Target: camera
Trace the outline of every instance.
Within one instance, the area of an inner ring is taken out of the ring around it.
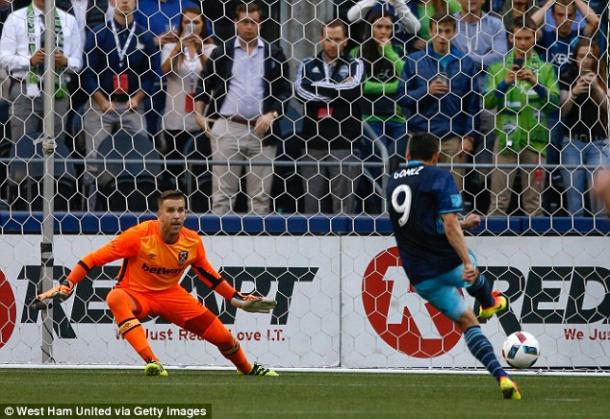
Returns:
[[[523,67],[524,63],[524,59],[522,58],[516,58],[514,61],[513,65],[513,69],[520,69]]]

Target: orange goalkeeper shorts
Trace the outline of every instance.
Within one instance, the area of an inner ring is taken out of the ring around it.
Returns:
[[[134,291],[126,287],[117,286],[117,288],[122,290],[129,294],[137,304],[137,310],[133,313],[140,319],[150,315],[158,315],[171,322],[183,328],[187,321],[206,313],[208,310],[192,295],[179,285],[174,287],[164,291],[142,292]]]

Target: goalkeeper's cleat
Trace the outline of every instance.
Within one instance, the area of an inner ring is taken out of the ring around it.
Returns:
[[[492,290],[492,296],[494,297],[495,303],[493,306],[485,308],[481,307],[478,316],[481,319],[485,320],[489,319],[494,316],[494,315],[507,309],[508,305],[508,301],[506,297],[502,295],[500,291],[496,290]]]
[[[153,361],[148,363],[145,367],[145,374],[148,376],[157,376],[166,377],[168,376],[168,372],[159,361]]]
[[[505,376],[500,378],[499,383],[500,389],[503,395],[503,399],[521,400],[521,394],[518,386],[516,382],[512,380],[507,376]]]
[[[266,368],[261,365],[257,363],[254,363],[251,370],[248,374],[244,374],[246,375],[253,376],[266,376],[275,377],[279,376],[279,374],[273,370],[271,369]],[[243,375],[243,373],[239,371],[238,370],[238,374]]]

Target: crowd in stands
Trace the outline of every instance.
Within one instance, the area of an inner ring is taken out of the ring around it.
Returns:
[[[608,104],[608,4],[600,0],[355,0],[320,24],[319,37],[307,40],[318,46],[314,54],[298,59],[294,48],[281,39],[266,39],[260,34],[270,10],[256,3],[232,3],[233,32],[208,16],[206,3],[193,0],[57,0],[53,18],[55,37],[55,133],[58,157],[68,161],[56,170],[58,210],[108,211],[146,209],[156,191],[171,188],[183,189],[194,212],[269,214],[287,212],[310,214],[383,214],[385,178],[402,164],[410,134],[429,131],[441,140],[441,163],[450,170],[465,199],[465,210],[491,215],[602,215],[601,208],[590,193],[594,171],[610,164]],[[0,128],[0,209],[32,209],[40,200],[42,171],[40,139],[44,114],[45,0],[0,0]]]

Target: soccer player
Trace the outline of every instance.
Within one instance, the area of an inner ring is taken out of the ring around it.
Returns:
[[[491,284],[484,276],[479,274],[474,256],[467,247],[462,230],[479,225],[480,218],[472,214],[460,223],[457,213],[462,210],[462,200],[453,177],[449,172],[436,167],[441,152],[438,138],[430,134],[415,134],[409,141],[407,153],[408,167],[394,172],[387,185],[388,210],[405,272],[418,294],[451,319],[463,333],[469,350],[487,369],[497,379],[504,398],[519,400],[521,396],[517,385],[507,374],[498,362],[490,342],[483,334],[473,309],[467,305],[457,289],[464,288],[480,303],[479,318],[487,319],[507,308],[507,299],[498,292],[491,290]]]
[[[118,259],[124,260],[117,279],[118,283],[108,294],[106,300],[118,326],[120,334],[138,353],[146,363],[145,374],[152,376],[167,376],[168,373],[152,350],[139,320],[151,314],[158,315],[216,345],[222,354],[236,366],[240,374],[251,375],[278,376],[276,372],[255,363],[250,363],[239,343],[215,315],[178,284],[185,269],[191,265],[203,282],[237,307],[254,312],[267,312],[276,305],[274,301],[237,292],[209,263],[201,240],[196,232],[185,227],[186,209],[185,195],[178,191],[164,191],[158,199],[157,220],[146,221],[126,230],[109,243],[81,259],[66,278],[58,286],[38,296],[37,304],[55,296],[66,298],[70,295],[75,285],[84,279],[90,270]]]

